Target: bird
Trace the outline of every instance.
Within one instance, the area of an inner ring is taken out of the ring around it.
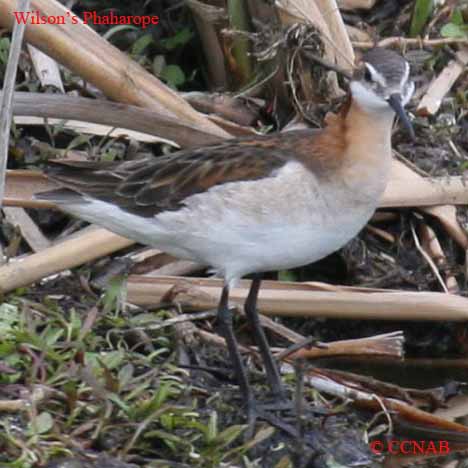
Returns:
[[[243,309],[264,364],[266,378],[275,401],[284,401],[287,394],[259,318],[256,304],[264,272],[288,269],[315,262],[336,251],[357,235],[374,213],[389,179],[392,154],[391,144],[392,126],[397,115],[413,138],[413,127],[404,109],[414,91],[408,62],[398,53],[389,49],[375,48],[366,52],[354,69],[349,86],[348,98],[339,113],[328,119],[325,128],[298,130],[237,138],[194,148],[180,150],[168,155],[129,161],[107,162],[79,161],[50,161],[45,174],[60,185],[56,190],[36,194],[36,198],[51,201],[65,212],[143,244],[157,248],[174,256],[209,266],[224,282],[217,310],[217,321],[225,341],[242,397],[250,419],[256,416],[257,402],[235,337],[229,301],[229,292],[239,279],[247,275],[254,275]]]

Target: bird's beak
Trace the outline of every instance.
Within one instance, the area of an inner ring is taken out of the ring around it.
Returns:
[[[392,94],[387,101],[392,108],[395,112],[407,130],[409,134],[411,139],[414,140],[415,136],[414,130],[411,122],[408,117],[407,113],[406,113],[402,104],[401,94]]]

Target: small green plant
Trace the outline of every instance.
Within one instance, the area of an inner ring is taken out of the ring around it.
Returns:
[[[468,38],[468,25],[465,21],[461,9],[455,8],[452,13],[450,22],[446,24],[442,27],[440,32],[443,37],[452,38]]]
[[[10,45],[10,39],[7,37],[3,37],[5,38],[0,38],[0,65],[5,66],[8,60]]]
[[[432,14],[434,8],[434,4],[433,0],[416,0],[413,12],[410,29],[410,36],[415,37],[421,35],[426,24],[430,18]]]

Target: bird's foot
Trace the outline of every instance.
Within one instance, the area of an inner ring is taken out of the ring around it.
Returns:
[[[267,422],[273,426],[287,433],[293,437],[297,437],[297,429],[281,417],[281,413],[287,412],[292,413],[294,408],[293,402],[287,399],[282,395],[275,395],[274,399],[270,401],[265,401],[259,402],[253,398],[249,399],[246,404],[247,414],[247,428],[244,434],[244,440],[247,441],[251,440],[255,433],[255,428],[257,420],[259,419]]]

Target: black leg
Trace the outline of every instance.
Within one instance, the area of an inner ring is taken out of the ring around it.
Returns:
[[[221,298],[219,303],[217,317],[223,335],[226,341],[227,346],[231,361],[232,361],[240,389],[248,410],[248,417],[249,421],[255,417],[252,412],[254,411],[254,400],[252,390],[249,384],[246,370],[243,364],[239,349],[238,344],[233,331],[232,319],[232,315],[229,309],[228,304],[229,288],[226,284],[223,288]]]
[[[254,334],[254,338],[263,360],[268,381],[274,397],[281,400],[285,399],[285,392],[281,380],[278,367],[271,353],[267,338],[261,325],[257,309],[257,299],[261,282],[261,275],[255,275],[252,281],[249,293],[244,306],[246,316]]]

